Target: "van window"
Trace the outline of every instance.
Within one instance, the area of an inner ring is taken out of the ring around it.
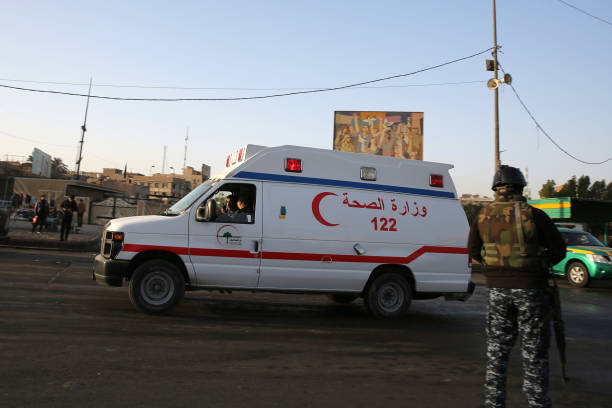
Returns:
[[[209,199],[216,201],[217,216],[214,222],[225,223],[254,223],[255,211],[255,205],[256,189],[253,184],[241,183],[228,183],[221,186]]]

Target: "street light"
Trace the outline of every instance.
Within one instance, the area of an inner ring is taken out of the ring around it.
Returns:
[[[152,170],[155,166],[156,165],[151,165],[150,168],[150,176],[152,176]]]
[[[171,170],[172,168],[172,174],[174,174],[174,167],[170,166],[169,167]]]

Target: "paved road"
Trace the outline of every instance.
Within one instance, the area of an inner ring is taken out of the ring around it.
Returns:
[[[170,316],[158,317],[137,313],[129,302],[125,288],[104,288],[91,281],[91,254],[0,249],[0,407],[100,406],[129,407],[147,406],[294,407],[370,407],[393,406],[433,407],[481,407],[482,393],[486,289],[478,285],[474,297],[465,303],[436,300],[414,302],[409,315],[400,321],[374,321],[366,314],[360,301],[350,305],[335,305],[322,296],[235,293],[188,292],[182,304]],[[562,289],[568,337],[570,383],[565,387],[560,380],[556,349],[552,349],[551,395],[556,407],[607,407],[612,397],[611,309],[612,284],[586,290]],[[509,378],[509,408],[526,406],[520,390],[521,372],[518,352],[514,353]]]

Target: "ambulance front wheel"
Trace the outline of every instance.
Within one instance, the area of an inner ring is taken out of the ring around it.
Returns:
[[[380,275],[371,283],[364,298],[367,310],[377,319],[390,318],[397,318],[406,314],[409,308],[412,298],[412,293],[411,286],[407,279],[401,274],[396,272],[388,272]]]
[[[137,267],[132,276],[129,285],[129,298],[133,305],[140,311],[151,314],[163,314],[170,310],[183,298],[185,286],[183,275],[175,265],[167,260],[148,260]]]

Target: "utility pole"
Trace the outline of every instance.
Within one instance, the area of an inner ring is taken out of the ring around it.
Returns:
[[[494,106],[495,112],[495,170],[497,171],[500,166],[500,159],[499,136],[499,97],[498,99],[499,90],[497,86],[494,90],[495,108]],[[497,82],[498,79],[498,47],[497,43],[496,20],[496,0],[493,0],[493,24],[494,46],[493,54],[494,62],[494,77]]]
[[[166,156],[167,147],[168,146],[164,145],[163,154],[162,170],[162,174],[165,174]]]
[[[84,140],[84,136],[86,131],[86,123],[91,92],[92,83],[92,79],[90,76],[90,81],[88,94],[87,98],[86,107],[83,125],[81,127],[82,132],[81,137],[79,148],[79,152],[76,164],[76,170],[75,179],[79,180],[80,170],[80,166],[82,158],[82,152]]]

